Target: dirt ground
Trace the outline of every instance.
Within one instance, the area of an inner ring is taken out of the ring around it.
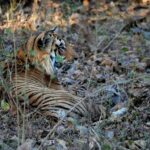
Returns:
[[[99,105],[101,109],[101,115],[97,117],[95,113],[95,119],[91,120],[90,117],[84,117],[80,119],[68,118],[60,122],[56,123],[45,117],[40,114],[33,114],[23,120],[21,115],[13,116],[7,108],[7,98],[1,95],[0,118],[0,150],[54,150],[81,150],[87,149],[94,150],[150,150],[150,3],[142,1],[109,1],[104,0],[78,1],[71,0],[61,1],[44,0],[42,1],[28,3],[24,1],[13,3],[9,6],[5,3],[1,2],[0,29],[0,70],[1,74],[5,61],[12,58],[15,52],[33,32],[47,30],[57,26],[60,37],[64,38],[66,42],[70,44],[78,55],[78,59],[72,62],[65,62],[62,67],[58,70],[58,78],[66,90],[75,95],[82,97],[86,97],[86,101],[93,101],[95,105]],[[1,79],[1,86],[3,81]]]

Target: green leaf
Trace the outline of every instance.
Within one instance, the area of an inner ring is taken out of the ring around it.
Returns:
[[[64,56],[58,55],[55,57],[56,61],[56,62],[61,63],[64,61]]]
[[[55,75],[51,75],[51,79],[53,80],[57,78],[56,77]]]
[[[7,35],[12,34],[12,30],[10,28],[6,28],[5,30],[4,28],[4,34],[9,34]]]
[[[111,150],[111,149],[110,145],[106,144],[103,144],[102,146],[102,150]]]
[[[1,103],[1,107],[4,111],[8,111],[10,109],[10,105],[4,100],[2,100]]]
[[[126,47],[124,47],[120,49],[122,50],[120,51],[125,52],[126,52],[130,50]]]
[[[31,49],[29,52],[30,56],[33,57],[37,54],[36,53],[35,51]]]

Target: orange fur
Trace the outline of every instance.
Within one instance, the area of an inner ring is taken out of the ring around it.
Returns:
[[[72,60],[77,57],[77,53],[73,50],[72,46],[68,45],[67,44],[66,51],[65,50],[63,54],[66,60]]]

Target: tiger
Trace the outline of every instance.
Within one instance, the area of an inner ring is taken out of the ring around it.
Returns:
[[[92,112],[94,117],[100,113],[96,111],[92,111],[88,104],[84,99],[70,93],[64,89],[60,83],[57,78],[57,69],[55,65],[57,56],[62,56],[65,61],[70,61],[77,57],[77,55],[73,49],[69,48],[66,44],[63,39],[59,38],[58,34],[54,31],[57,29],[51,29],[51,30],[40,32],[36,34],[29,37],[25,44],[23,44],[18,50],[14,62],[6,63],[4,74],[4,78],[6,79],[6,83],[10,88],[6,93],[10,100],[9,101],[11,108],[11,113],[16,114],[18,110],[22,113],[23,108],[33,108],[34,112],[39,112],[43,115],[48,116],[57,120],[63,117],[69,116],[78,117],[88,116],[87,115]],[[92,109],[94,109],[93,105]]]
[[[5,68],[4,74],[4,78],[7,78],[6,83],[10,88],[9,92],[7,91],[7,95],[10,99],[11,112],[15,115],[18,110],[18,108],[23,107],[29,107],[36,108],[33,110],[38,111],[44,115],[49,116],[53,118],[59,119],[63,116],[74,116],[78,117],[87,115],[90,110],[88,106],[85,102],[84,99],[77,96],[71,94],[62,87],[57,78],[56,73],[56,69],[55,65],[56,61],[56,56],[60,56],[64,57],[64,59],[68,61],[74,58],[76,54],[72,49],[68,49],[65,44],[64,40],[59,38],[54,29],[48,31],[44,31],[29,37],[25,44],[19,48],[17,52],[15,62],[7,63]]]

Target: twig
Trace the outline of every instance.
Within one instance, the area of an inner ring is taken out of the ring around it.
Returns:
[[[119,36],[125,27],[127,25],[125,24],[115,35],[111,41],[101,50],[101,53],[105,53],[103,52],[106,51],[114,41],[118,36],[119,38]]]

